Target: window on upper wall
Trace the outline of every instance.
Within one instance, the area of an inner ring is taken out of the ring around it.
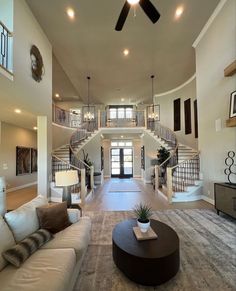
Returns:
[[[133,115],[133,107],[131,106],[120,106],[116,105],[118,106],[110,106],[109,109],[109,118],[112,119],[132,119]]]
[[[12,0],[0,0],[0,68],[5,70],[11,73],[13,73],[13,7],[14,1]]]

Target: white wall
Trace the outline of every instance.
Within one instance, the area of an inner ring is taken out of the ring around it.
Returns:
[[[47,128],[47,159],[44,164],[43,168],[39,167],[38,175],[43,172],[47,172],[49,178],[51,169],[50,165],[51,157],[51,125],[52,103],[52,47],[44,33],[24,0],[14,0],[14,46],[13,53],[14,75],[14,80],[12,81],[0,74],[0,107],[5,109],[0,111],[0,120],[10,123],[19,124],[23,127],[28,128],[32,128],[37,122],[37,116],[47,116],[48,123]],[[30,49],[33,44],[39,48],[44,61],[45,73],[41,82],[39,83],[34,80],[31,75],[31,68]],[[14,110],[16,107],[21,108],[23,114],[19,115],[14,114]],[[48,193],[40,193],[45,195]]]
[[[191,147],[197,149],[198,147],[198,139],[195,138],[194,129],[195,131],[194,124],[194,113],[193,102],[196,98],[196,82],[195,77],[192,81],[181,88],[169,93],[161,95],[157,97],[154,97],[154,103],[160,105],[160,123],[165,126],[173,130],[174,128],[174,116],[173,111],[174,113],[173,107],[174,109],[173,100],[180,98],[181,100],[181,131],[174,131],[177,137],[179,142],[183,144]],[[185,135],[184,104],[184,100],[191,98],[191,115],[192,133]]]
[[[225,124],[225,120],[229,118],[230,93],[236,89],[236,75],[229,77],[224,77],[224,68],[236,59],[236,0],[228,0],[205,34],[200,40],[196,47],[196,67],[197,87],[199,122],[199,149],[201,153],[201,170],[203,174],[204,186],[203,190],[205,194],[213,198],[214,188],[214,182],[226,182],[226,177],[223,172],[225,168],[224,161],[229,150],[236,151],[236,128],[226,128]],[[216,119],[221,119],[222,123],[222,129],[216,133],[215,124]]]
[[[1,141],[0,162],[1,160],[0,167],[0,176],[4,176],[6,180],[7,184],[7,189],[9,189],[21,186],[32,183],[37,182],[37,173],[28,174],[19,176],[16,176],[16,146],[20,146],[33,148],[37,148],[37,135],[35,131],[22,128],[2,122],[1,123]]]
[[[100,172],[101,170],[101,138],[99,132],[95,137],[86,144],[83,148],[86,155],[88,152],[88,156],[90,160],[93,164],[94,165],[94,169],[96,172]],[[79,154],[80,159],[83,160],[83,154],[82,149]]]
[[[69,128],[63,127],[59,125],[53,124],[52,127],[52,148],[53,150],[66,144],[69,144],[70,140],[70,139],[72,135],[76,130],[75,128]]]
[[[1,6],[0,13],[0,20],[12,33],[13,31],[13,0],[0,0],[0,8]]]

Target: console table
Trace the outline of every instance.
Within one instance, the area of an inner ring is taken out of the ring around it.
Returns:
[[[214,186],[215,204],[215,208],[217,212],[218,216],[220,211],[233,217],[236,218],[236,186],[235,184],[223,183],[215,183]]]

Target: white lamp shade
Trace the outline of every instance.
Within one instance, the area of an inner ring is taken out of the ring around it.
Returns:
[[[56,186],[69,186],[73,185],[78,184],[79,180],[78,178],[78,174],[77,170],[70,170],[66,171],[60,171],[55,173],[55,182]]]

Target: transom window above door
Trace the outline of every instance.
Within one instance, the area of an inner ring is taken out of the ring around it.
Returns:
[[[129,147],[133,146],[133,145],[132,141],[128,140],[124,141],[125,140],[116,140],[118,141],[113,140],[112,142],[111,140],[111,146],[114,147]]]

